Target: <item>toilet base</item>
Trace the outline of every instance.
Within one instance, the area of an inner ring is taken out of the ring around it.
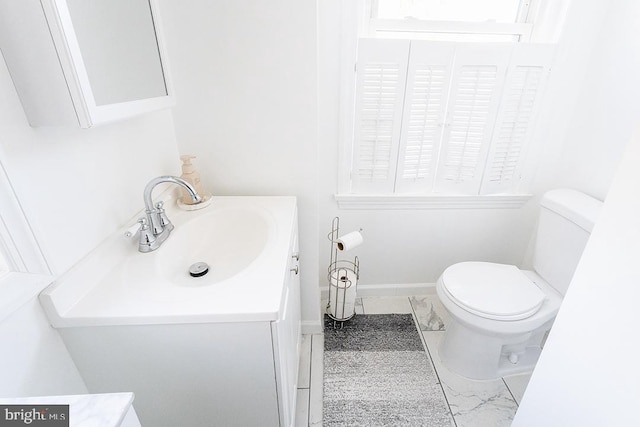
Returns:
[[[529,372],[533,370],[539,356],[550,325],[531,332],[513,335],[490,335],[468,327],[455,319],[450,320],[439,347],[439,356],[444,365],[452,372],[471,379],[480,380],[490,380],[509,375]]]

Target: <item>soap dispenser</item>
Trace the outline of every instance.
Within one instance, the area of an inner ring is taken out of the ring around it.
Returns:
[[[202,188],[201,178],[195,167],[190,161],[197,156],[189,155],[182,155],[180,158],[182,162],[182,173],[181,178],[183,179],[193,186],[196,190],[203,198],[207,196],[204,192]],[[179,205],[187,206],[195,204],[186,189],[181,188],[181,195],[179,199]]]

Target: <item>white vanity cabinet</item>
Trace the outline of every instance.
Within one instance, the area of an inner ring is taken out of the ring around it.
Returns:
[[[278,249],[278,262],[273,263],[278,285],[266,276],[252,281],[252,287],[278,289],[271,310],[259,313],[238,314],[227,319],[207,320],[206,313],[179,317],[145,318],[138,309],[138,318],[128,316],[126,322],[118,320],[118,314],[129,308],[125,300],[111,306],[102,305],[99,309],[114,315],[108,321],[103,318],[98,323],[98,313],[92,310],[97,319],[83,316],[63,324],[54,322],[91,393],[130,391],[135,394],[136,410],[142,426],[164,427],[187,426],[294,427],[300,344],[300,292],[297,220],[293,198],[284,199],[287,204],[288,225],[276,229],[274,240],[284,243]],[[248,292],[239,291],[228,304],[243,300],[250,306]],[[189,301],[174,300],[165,310],[169,311]],[[48,292],[54,301],[62,286]],[[74,307],[88,303],[82,298]],[[233,286],[224,282],[211,286]],[[242,285],[238,282],[234,288],[239,290]],[[265,205],[269,198],[262,198]]]
[[[22,0],[0,2],[0,47],[31,127],[69,125],[86,128],[99,124],[120,120],[150,111],[173,106],[171,88],[159,29],[160,24],[155,0]]]

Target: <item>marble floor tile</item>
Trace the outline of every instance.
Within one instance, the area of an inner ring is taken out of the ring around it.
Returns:
[[[356,314],[364,314],[364,310],[362,298],[360,297],[358,298],[356,298],[355,306],[355,310]]]
[[[431,357],[456,423],[457,427],[506,427],[510,426],[517,409],[517,405],[504,382],[500,379],[489,381],[474,381],[455,374],[442,365],[437,352],[438,345],[444,332],[432,331],[422,331]]]
[[[306,389],[301,388],[297,390],[296,405],[295,427],[309,427],[309,400],[310,390],[305,388]]]
[[[412,296],[409,300],[417,318],[420,329],[424,331],[440,331],[445,330],[447,324],[450,316],[435,293],[430,295]]]
[[[322,413],[323,405],[323,378],[324,374],[323,367],[324,339],[324,334],[312,334],[311,353],[311,368],[309,396],[309,427],[318,427],[322,426],[323,417]]]
[[[522,374],[509,376],[503,378],[508,388],[519,406],[527,386],[531,377],[531,373],[526,374]]]
[[[410,314],[413,312],[408,296],[372,296],[370,297],[362,297],[362,302],[364,310],[364,314]]]
[[[310,380],[311,358],[311,346],[312,336],[308,334],[302,335],[300,348],[299,367],[298,381],[297,388],[309,388]]]

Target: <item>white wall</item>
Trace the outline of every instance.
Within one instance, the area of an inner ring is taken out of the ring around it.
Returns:
[[[0,393],[0,397],[22,397],[73,394],[84,394],[88,391],[58,332],[50,326],[37,298],[33,298],[0,323]]]
[[[584,28],[583,34],[597,37],[595,41],[583,40],[577,44],[590,46],[591,56],[587,66],[585,79],[580,87],[575,106],[564,137],[565,143],[561,163],[570,167],[559,167],[556,179],[564,185],[581,189],[601,199],[605,198],[626,145],[630,138],[637,119],[640,115],[640,105],[637,101],[640,97],[640,39],[637,32],[637,24],[640,17],[640,4],[631,0],[607,3],[608,9],[600,15],[601,28]],[[575,2],[573,16],[583,26],[583,9],[589,3]],[[606,2],[595,2],[600,7]]]
[[[590,0],[571,3],[558,47],[556,62],[549,81],[549,87],[533,142],[540,160],[532,185],[536,203],[546,190],[561,187],[575,188],[604,201],[640,111],[640,105],[635,101],[640,93],[640,80],[636,77],[640,72],[640,40],[636,35],[636,20],[639,14],[638,5],[632,0],[612,3]],[[530,244],[523,264],[530,267],[532,248]]]
[[[577,270],[514,420],[513,426],[629,426],[638,424],[636,409],[639,397],[640,369],[637,356],[639,347],[637,327],[640,323],[640,311],[636,308],[640,297],[640,271],[637,267],[640,250],[640,133],[639,131],[629,146]]]
[[[142,193],[145,183],[152,177],[166,173],[179,174],[179,165],[171,114],[166,110],[116,124],[85,130],[70,128],[30,128],[4,62],[0,59],[0,161],[7,172],[11,184],[54,276],[61,274],[84,256],[143,207]],[[0,395],[7,396],[84,393],[86,389],[57,332],[50,327],[36,299],[32,299],[27,304],[0,323]]]
[[[6,170],[17,197],[31,225],[53,273],[60,274],[69,268],[143,207],[143,189],[148,180],[163,173],[180,174],[178,155],[170,110],[160,111],[122,122],[88,129],[61,127],[30,128],[3,60],[0,64],[0,133],[2,142],[0,146],[0,159]]]
[[[205,186],[217,195],[293,195],[298,197],[303,320],[319,326],[319,297],[317,279],[318,262],[317,171],[316,5],[314,1],[283,0],[272,2],[256,0],[226,1],[191,0],[178,2],[166,0],[160,3],[177,103],[173,111],[179,148],[182,154],[194,154]]]
[[[640,68],[640,41],[636,33],[638,6],[634,1],[604,2],[593,1],[575,1],[571,4],[559,46],[556,65],[552,71],[549,86],[549,92],[535,137],[534,143],[542,147],[541,153],[542,159],[534,184],[537,194],[558,185],[576,188],[603,200],[606,195],[636,120],[640,113],[640,105],[635,101],[640,94],[640,82],[637,78]]]

